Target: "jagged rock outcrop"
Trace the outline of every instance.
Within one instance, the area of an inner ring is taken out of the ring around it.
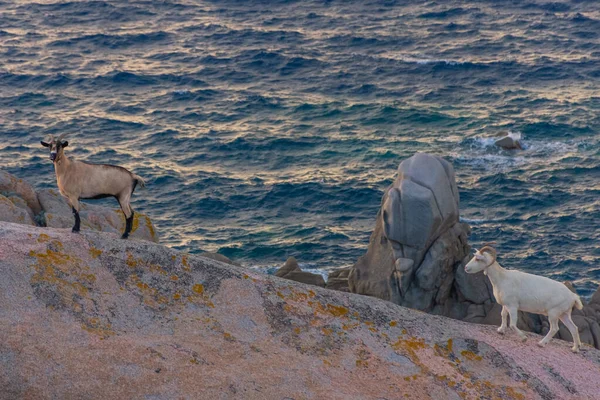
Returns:
[[[321,287],[325,287],[325,282],[323,277],[319,274],[314,274],[309,272],[303,271],[298,264],[297,260],[293,257],[289,257],[281,268],[275,272],[275,276],[303,283],[317,286]]]
[[[113,399],[236,398],[245,399],[316,398],[339,399],[395,398],[442,399],[458,398],[545,399],[595,398],[600,391],[600,352],[586,345],[580,354],[570,353],[570,344],[555,340],[542,350],[535,345],[536,336],[524,344],[509,335],[499,336],[493,327],[469,324],[404,308],[378,299],[309,286],[177,251],[147,241],[121,240],[113,235],[86,230],[79,235],[63,230],[0,222],[0,397],[8,399]]]
[[[3,171],[0,171],[0,221],[69,229],[74,225],[74,218],[70,207],[64,198],[59,194],[58,190],[48,189],[42,190],[36,193],[30,184]],[[80,216],[82,229],[89,229],[104,232],[108,232],[120,235],[125,229],[125,217],[119,208],[112,208],[81,202]],[[144,214],[135,212],[132,230],[130,237],[158,242],[158,234],[150,218]]]
[[[467,240],[470,230],[467,224],[459,222],[459,198],[453,167],[441,158],[426,154],[416,154],[400,164],[397,178],[384,195],[366,255],[360,258],[350,271],[349,286],[352,292],[376,297],[408,307],[465,321],[499,326],[501,321],[501,306],[495,302],[491,284],[485,274],[467,274],[463,268],[473,255]],[[573,310],[573,320],[579,328],[582,341],[600,349],[600,294],[596,294],[583,311]],[[519,311],[519,329],[546,335],[549,329],[547,318],[542,316]],[[571,335],[565,327],[560,324],[560,330],[555,337],[571,341]]]
[[[367,254],[359,259],[350,272],[349,285],[352,292],[381,298],[408,307],[462,319],[467,316],[469,305],[482,304],[490,300],[490,293],[484,281],[477,277],[463,276],[457,279],[457,269],[469,255],[470,249],[467,239],[470,232],[469,225],[459,222],[459,196],[452,165],[440,157],[419,153],[402,162],[399,167],[397,179],[384,194],[374,231],[371,237]]]

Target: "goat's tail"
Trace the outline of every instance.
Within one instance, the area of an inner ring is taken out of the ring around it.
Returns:
[[[576,296],[575,302],[575,306],[578,310],[582,310],[583,309],[583,305],[579,296],[578,295],[574,295]]]
[[[132,175],[133,179],[135,179],[140,186],[140,187],[144,188],[146,185],[146,184],[143,178],[142,179],[139,175],[133,174]]]

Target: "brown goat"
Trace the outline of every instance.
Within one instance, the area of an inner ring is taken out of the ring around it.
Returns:
[[[48,142],[41,141],[42,146],[50,148],[50,158],[54,164],[59,192],[68,200],[75,218],[75,224],[72,229],[73,232],[80,232],[79,199],[98,199],[108,197],[116,198],[126,218],[126,226],[122,238],[127,239],[132,228],[134,212],[130,205],[130,199],[137,185],[144,187],[145,183],[141,177],[132,173],[123,167],[105,164],[93,164],[68,158],[64,154],[64,148],[68,146],[68,142],[63,140],[65,133],[55,139],[51,134]]]

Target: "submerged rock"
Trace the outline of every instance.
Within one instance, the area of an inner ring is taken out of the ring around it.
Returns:
[[[521,141],[521,134],[508,133],[503,137],[495,141],[495,145],[504,149],[509,150],[514,150],[516,149],[521,150],[523,149]]]
[[[600,391],[600,352],[585,345],[579,355],[571,353],[569,344],[555,339],[543,350],[534,345],[539,335],[522,344],[513,335],[499,336],[493,327],[465,323],[408,309],[374,298],[323,289],[269,276],[202,257],[187,255],[147,241],[123,241],[112,235],[87,230],[75,235],[69,231],[0,222],[0,392],[3,398],[169,399],[182,398],[304,399],[445,398],[560,399],[595,398]]]

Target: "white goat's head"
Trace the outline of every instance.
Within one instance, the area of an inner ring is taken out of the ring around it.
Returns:
[[[475,255],[465,267],[465,272],[472,274],[484,271],[489,267],[495,263],[497,255],[496,250],[489,245],[496,243],[494,242],[490,243],[486,243],[481,249],[476,251]]]
[[[47,141],[41,141],[42,145],[50,149],[50,158],[53,162],[62,156],[63,149],[68,146],[68,141],[64,141],[63,138],[68,134],[64,133],[55,139],[53,135],[49,135]]]

